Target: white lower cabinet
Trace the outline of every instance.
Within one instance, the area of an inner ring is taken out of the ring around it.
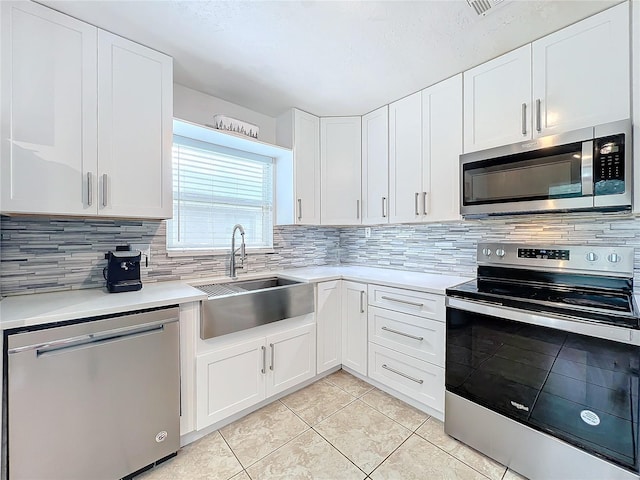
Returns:
[[[440,412],[444,412],[444,368],[432,364],[370,342],[369,349],[369,377],[414,399]]]
[[[342,281],[342,364],[363,375],[367,376],[367,285],[350,281]]]
[[[197,356],[196,361],[196,429],[200,430],[260,402],[266,398],[270,397],[315,376],[316,372],[316,323],[308,323],[303,325],[271,332],[265,336],[254,334],[246,339]]]
[[[342,297],[341,293],[342,285],[342,280],[331,281],[321,282],[316,285],[316,318],[317,340],[317,373],[319,374],[342,364]]]
[[[368,336],[368,377],[417,401],[440,414],[444,412],[445,379],[444,374],[445,352],[445,324],[446,312],[444,296],[405,289],[375,285],[369,285]]]

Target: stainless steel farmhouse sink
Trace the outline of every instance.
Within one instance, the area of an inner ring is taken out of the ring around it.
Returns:
[[[270,276],[263,278],[215,284],[194,286],[210,296],[202,303],[200,337],[206,339],[227,334],[284,319],[303,315],[314,311],[314,303],[313,284],[299,282],[275,276]]]

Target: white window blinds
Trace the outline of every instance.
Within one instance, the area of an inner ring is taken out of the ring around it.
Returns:
[[[242,224],[246,232],[245,239],[247,248],[271,248],[273,244],[273,159],[188,138],[174,135],[173,152],[173,219],[167,222],[167,248],[171,250],[206,250],[230,248],[232,229],[235,224]]]

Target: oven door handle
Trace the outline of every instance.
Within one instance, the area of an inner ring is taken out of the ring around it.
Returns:
[[[447,297],[446,302],[447,308],[453,308],[507,320],[541,326],[563,331],[586,335],[625,343],[640,346],[640,331],[638,330],[586,321],[578,318],[543,312],[537,313],[516,308],[456,298]]]

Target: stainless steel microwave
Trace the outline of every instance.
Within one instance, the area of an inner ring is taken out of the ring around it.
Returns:
[[[632,201],[632,169],[631,122],[625,120],[509,145],[461,155],[460,162],[461,201],[460,208],[462,216],[475,216],[518,213],[584,210],[630,210]]]

